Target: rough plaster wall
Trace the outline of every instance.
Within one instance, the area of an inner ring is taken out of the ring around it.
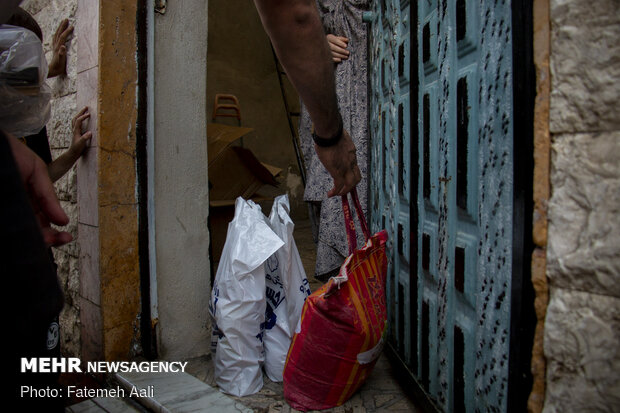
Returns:
[[[243,144],[253,152],[259,160],[283,169],[278,190],[265,190],[265,195],[272,196],[282,193],[288,193],[291,203],[291,212],[294,219],[307,216],[307,210],[303,198],[303,187],[292,141],[269,39],[264,30],[254,4],[251,0],[210,0],[209,5],[209,40],[207,77],[207,105],[209,122],[211,122],[215,93],[233,93],[240,101],[242,120],[241,125],[255,129],[243,138]],[[287,94],[291,110],[299,112],[299,98],[291,86]],[[218,117],[215,122],[238,126],[236,118]],[[299,117],[293,117],[295,128],[299,121]],[[269,213],[269,209],[264,209],[264,213]]]
[[[552,166],[551,175],[552,195],[549,203],[548,274],[550,282],[550,299],[546,321],[544,344],[547,361],[547,390],[544,412],[620,412],[620,117],[617,110],[620,97],[620,2],[616,0],[600,0],[595,4],[573,0],[552,0],[551,5],[551,63],[552,83],[550,117],[550,129],[552,136]]]
[[[65,306],[60,316],[61,334],[61,352],[67,356],[78,356],[80,347],[80,335],[78,298],[79,290],[79,251],[77,241],[77,199],[76,170],[75,166],[55,184],[57,194],[63,208],[71,220],[66,229],[73,235],[74,241],[59,248],[54,248],[54,254],[58,268],[58,275],[65,294]],[[67,45],[67,75],[47,80],[53,92],[51,116],[47,128],[52,155],[54,159],[64,152],[69,146],[71,141],[71,120],[76,112],[77,42],[74,32]],[[75,14],[78,0],[57,0],[53,1],[27,0],[20,5],[27,11],[33,15],[41,27],[44,39],[44,48],[48,62],[51,58],[51,44],[53,36],[60,22],[66,17],[75,28]]]
[[[157,327],[159,356],[164,359],[175,360],[199,356],[208,353],[208,335],[210,328],[207,311],[210,292],[210,274],[208,253],[209,237],[207,226],[208,202],[206,132],[206,109],[204,98],[206,91],[207,3],[202,0],[186,0],[182,2],[168,2],[165,14],[155,14],[154,116],[155,126],[155,220],[157,271],[157,287],[159,322]]]

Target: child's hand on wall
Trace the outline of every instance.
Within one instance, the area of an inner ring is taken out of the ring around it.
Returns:
[[[52,41],[52,47],[53,55],[49,65],[48,78],[50,78],[61,75],[66,75],[66,55],[67,51],[65,43],[66,43],[69,36],[73,31],[74,27],[70,25],[68,19],[64,19],[57,28]]]
[[[88,142],[92,136],[92,132],[88,131],[83,133],[83,122],[90,118],[90,114],[88,110],[88,107],[84,107],[81,111],[76,114],[72,121],[72,129],[73,135],[71,145],[69,149],[74,155],[76,159],[80,157],[85,149]]]

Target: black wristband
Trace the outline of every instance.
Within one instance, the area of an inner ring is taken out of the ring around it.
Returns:
[[[330,138],[324,138],[317,136],[313,129],[312,134],[312,138],[316,145],[320,147],[330,147],[336,145],[341,139],[343,135],[343,121],[339,113],[339,123],[338,130],[336,134]]]

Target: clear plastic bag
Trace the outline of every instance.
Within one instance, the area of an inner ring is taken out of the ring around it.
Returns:
[[[0,25],[0,129],[19,137],[32,135],[38,133],[45,125],[49,121],[51,109],[50,100],[52,91],[45,81],[48,71],[48,67],[40,40],[34,33],[24,28],[7,25]]]

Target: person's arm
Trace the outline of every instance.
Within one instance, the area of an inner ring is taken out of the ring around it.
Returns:
[[[73,26],[69,25],[68,19],[64,19],[57,28],[52,41],[52,49],[53,55],[48,68],[48,78],[66,74],[66,54],[67,50],[65,44],[69,36],[74,30]]]
[[[73,237],[67,232],[62,232],[52,228],[50,224],[66,225],[69,221],[58,200],[44,164],[42,160],[31,150],[27,146],[20,142],[15,138],[9,135],[7,139],[27,193],[28,193],[35,214],[38,220],[46,245],[60,246],[71,241]]]
[[[328,192],[328,196],[343,195],[351,191],[361,179],[361,174],[358,168],[354,143],[345,129],[339,137],[342,124],[336,96],[332,57],[314,0],[254,0],[265,29],[270,38],[277,55],[288,76],[306,107],[314,125],[314,133],[326,142],[333,138],[336,143],[330,146],[319,146],[315,144],[317,155],[334,180],[334,187]]]
[[[87,106],[85,107],[72,119],[72,139],[71,146],[62,154],[48,165],[48,171],[51,181],[55,182],[67,173],[83,153],[88,141],[92,136],[92,132],[89,131],[82,134],[82,123],[90,117]]]

